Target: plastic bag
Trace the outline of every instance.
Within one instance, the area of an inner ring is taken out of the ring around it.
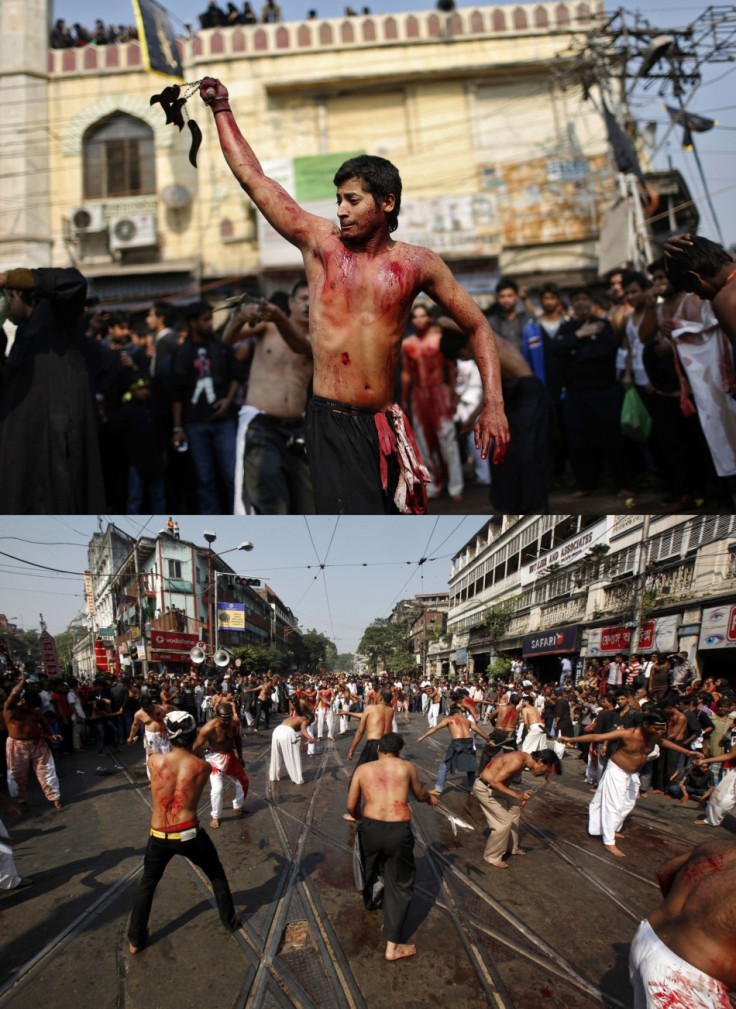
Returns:
[[[621,428],[624,436],[638,442],[646,442],[650,436],[652,424],[651,418],[636,388],[632,385],[625,394],[621,414]]]

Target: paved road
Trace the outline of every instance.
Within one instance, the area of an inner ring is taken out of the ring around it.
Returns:
[[[65,809],[56,813],[33,785],[30,813],[11,828],[19,871],[36,879],[35,886],[0,897],[0,1009],[67,1009],[90,1005],[98,1009],[278,1009],[295,1006],[305,1009],[425,1009],[429,1004],[464,1009],[486,1005],[503,1009],[630,1008],[632,998],[625,965],[636,923],[659,901],[653,872],[664,861],[701,840],[692,809],[653,796],[639,802],[626,833],[627,862],[610,858],[586,832],[586,808],[591,794],[582,782],[583,765],[570,753],[564,761],[564,776],[541,787],[522,812],[522,843],[529,852],[502,872],[483,863],[485,824],[478,803],[451,778],[443,801],[476,828],[455,838],[447,820],[429,806],[414,806],[418,879],[408,927],[419,952],[414,959],[388,964],[382,959],[381,914],[365,912],[352,880],[351,855],[354,827],[342,820],[349,773],[347,736],[319,746],[317,758],[305,762],[305,785],[296,787],[287,779],[268,790],[269,735],[263,733],[246,737],[250,814],[240,820],[227,811],[219,831],[210,830],[228,874],[237,907],[245,908],[244,927],[232,937],[222,931],[207,884],[185,860],[172,861],[155,896],[147,949],[134,959],[127,953],[126,921],[140,869],[151,808],[140,746],[99,757],[89,752],[60,761]],[[416,744],[427,723],[416,714],[407,729],[405,755],[417,763],[422,783],[431,785],[447,740],[435,738]],[[204,802],[199,814],[207,824],[210,810]]]

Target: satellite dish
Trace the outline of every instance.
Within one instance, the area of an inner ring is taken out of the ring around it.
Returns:
[[[160,193],[160,197],[165,206],[169,209],[182,209],[190,203],[192,198],[188,188],[178,184],[173,184],[163,188]]]

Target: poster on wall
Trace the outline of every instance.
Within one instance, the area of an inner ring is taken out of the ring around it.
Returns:
[[[703,609],[700,634],[698,646],[700,650],[717,649],[731,647],[736,647],[736,605],[725,605]]]

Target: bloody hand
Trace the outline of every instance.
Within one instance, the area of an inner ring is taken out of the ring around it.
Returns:
[[[200,88],[200,95],[204,103],[208,105],[215,111],[219,108],[228,107],[228,102],[229,94],[227,89],[217,78],[206,77],[201,81]]]
[[[486,403],[475,425],[475,447],[480,450],[482,458],[487,458],[491,440],[493,440],[493,449],[492,464],[499,464],[504,461],[509,446],[510,438],[508,424],[501,402],[497,403]]]

